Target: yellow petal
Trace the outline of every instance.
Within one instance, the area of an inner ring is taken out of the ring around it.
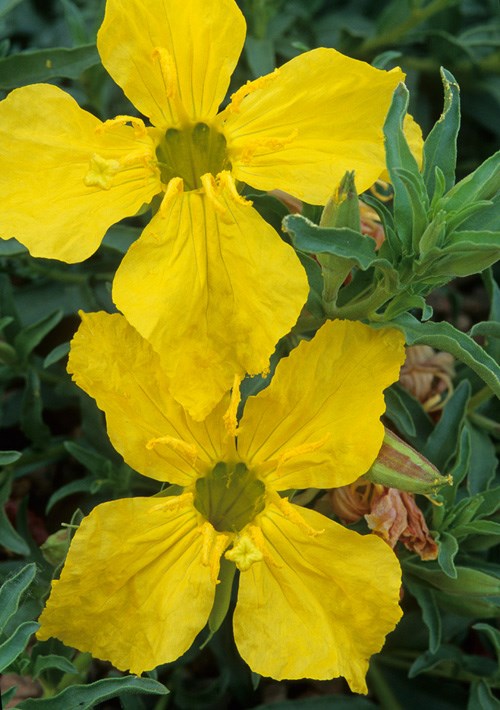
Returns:
[[[103,123],[89,113],[81,109],[71,96],[54,86],[39,84],[15,90],[0,104],[0,193],[3,199],[0,214],[0,237],[5,238],[15,237],[26,246],[34,256],[57,259],[71,263],[82,261],[96,250],[109,226],[127,216],[133,215],[160,190],[159,174],[154,162],[154,144],[143,128],[120,125],[103,128]]]
[[[98,506],[83,521],[73,539],[60,579],[53,582],[51,594],[40,618],[39,639],[46,640],[53,635],[67,644],[103,660],[108,660],[120,670],[139,674],[160,664],[173,661],[186,651],[205,624],[213,604],[216,582],[207,552],[203,547],[203,540],[190,494],[181,497],[164,499],[136,498],[113,501]]]
[[[365,678],[370,656],[381,649],[386,635],[393,629],[402,614],[398,604],[401,574],[397,559],[388,545],[374,535],[362,536],[341,526],[313,511],[293,506],[295,513],[303,517],[305,524],[323,532],[313,536],[272,505],[259,519],[265,542],[263,560],[255,563],[246,571],[241,572],[234,621],[235,640],[240,654],[254,672],[280,680],[301,678],[328,679],[339,676],[345,677],[353,692],[367,693]]]
[[[234,0],[190,0],[186,2],[175,0],[107,0],[105,18],[98,35],[97,45],[104,66],[135,106],[157,126],[171,126],[187,120],[204,121],[214,116],[227,91],[229,81],[243,46],[246,28],[244,19]]]
[[[117,450],[131,466],[141,473],[155,479],[185,486],[196,478],[197,471],[205,471],[207,465],[222,459],[226,437],[222,416],[230,401],[228,396],[208,419],[200,423],[192,421],[179,404],[169,395],[169,382],[163,370],[158,356],[147,342],[129,325],[122,315],[100,313],[82,314],[83,321],[72,342],[68,370],[77,384],[96,400],[99,407],[105,411],[109,437]]]
[[[245,373],[256,374],[266,369],[276,343],[293,326],[307,297],[307,280],[296,254],[259,215],[250,205],[234,198],[228,189],[222,189],[210,197],[200,192],[187,192],[173,196],[157,214],[124,258],[114,281],[113,295],[116,305],[159,353],[171,381],[171,392],[196,419],[204,417],[232,385],[235,376],[243,377]]]
[[[331,321],[323,325],[311,342],[303,342],[286,358],[280,361],[270,386],[246,402],[238,440],[238,452],[249,467],[253,467],[269,486],[277,490],[312,487],[336,487],[352,482],[369,469],[383,443],[384,429],[380,419],[385,408],[383,390],[398,379],[399,370],[404,358],[404,339],[398,331],[391,329],[375,330],[358,322],[344,321]]]
[[[385,165],[383,126],[395,87],[405,77],[398,68],[388,72],[376,69],[366,63],[345,56],[332,49],[320,48],[296,57],[271,74],[242,89],[248,96],[237,92],[232,102],[219,118],[226,136],[233,173],[236,178],[262,190],[280,189],[312,204],[325,204],[347,170],[355,170],[358,193],[370,187],[380,175]]]

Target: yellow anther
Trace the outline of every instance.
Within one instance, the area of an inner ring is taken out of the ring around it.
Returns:
[[[331,435],[328,433],[319,440],[302,444],[285,451],[280,456],[278,460],[277,472],[288,461],[293,458],[307,454],[317,450],[323,447],[325,443],[329,440]]]
[[[165,87],[166,95],[167,99],[173,99],[177,94],[177,88],[178,80],[176,66],[173,58],[170,52],[165,47],[155,47],[152,53],[152,58],[158,62]]]
[[[239,157],[239,160],[246,165],[250,164],[255,154],[259,152],[261,154],[278,152],[294,141],[298,135],[298,129],[294,129],[288,136],[278,137],[279,136],[258,139],[252,142],[246,143]]]
[[[212,174],[208,173],[202,175],[200,179],[206,195],[211,202],[216,212],[223,216],[227,216],[228,211],[227,209],[220,200],[218,194],[217,185]]]
[[[102,133],[111,129],[116,126],[122,126],[129,123],[133,126],[135,135],[138,137],[142,137],[148,134],[145,124],[140,118],[124,115],[119,115],[112,119],[107,120],[96,128],[96,133]]]
[[[223,417],[225,427],[228,434],[233,437],[237,436],[238,432],[237,412],[240,401],[241,401],[240,386],[242,378],[236,375],[235,374],[230,400],[229,406]]]
[[[174,199],[179,195],[183,193],[184,189],[184,183],[182,178],[178,177],[174,177],[169,181],[163,198],[160,207],[160,211],[163,215],[166,212],[167,208]]]
[[[164,445],[170,448],[176,452],[189,463],[194,466],[198,455],[198,448],[193,444],[188,443],[180,439],[168,435],[166,436],[150,439],[146,444],[146,448],[151,451],[159,445]]]
[[[113,178],[121,170],[121,163],[115,159],[108,159],[104,158],[95,152],[90,159],[89,169],[84,178],[84,183],[87,187],[96,186],[108,191],[112,185]]]
[[[162,498],[162,502],[151,506],[150,511],[152,512],[166,510],[170,511],[179,509],[188,506],[192,506],[193,498],[193,494],[189,492],[188,493],[184,493],[177,496],[171,496],[166,498]]]
[[[277,67],[273,72],[258,78],[252,81],[248,81],[235,92],[231,96],[231,102],[227,109],[233,113],[239,112],[242,101],[250,94],[264,87],[276,79],[279,74],[279,70]]]
[[[217,184],[220,190],[227,190],[231,198],[238,203],[247,206],[252,206],[252,201],[246,199],[238,193],[235,181],[230,171],[224,170],[217,174]]]
[[[291,505],[287,498],[282,498],[277,494],[272,497],[273,502],[290,522],[296,525],[308,535],[314,537],[324,533],[324,529],[320,530],[316,530],[309,525],[295,507]]]
[[[209,567],[211,578],[214,583],[218,583],[218,573],[220,565],[220,559],[229,542],[229,536],[223,533],[217,532],[209,522],[205,522],[200,528],[200,532],[202,536],[202,564]]]
[[[247,571],[254,563],[262,561],[264,557],[263,553],[255,543],[248,535],[245,534],[238,537],[235,545],[229,550],[225,554],[226,559],[234,562],[240,571]]]

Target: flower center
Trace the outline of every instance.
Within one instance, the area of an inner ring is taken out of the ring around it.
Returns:
[[[240,532],[260,512],[264,509],[265,485],[243,463],[231,464],[219,462],[208,475],[197,480],[194,501],[194,506],[213,526],[219,532]]]
[[[215,176],[223,170],[230,170],[231,166],[227,155],[225,138],[223,134],[216,131],[203,123],[198,123],[193,126],[180,130],[173,128],[167,130],[156,151],[162,181],[166,186],[172,178],[181,177],[186,190],[193,190],[202,187],[201,178],[205,174],[210,173]]]

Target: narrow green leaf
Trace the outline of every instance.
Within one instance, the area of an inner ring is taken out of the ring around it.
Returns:
[[[435,188],[435,167],[439,166],[445,180],[446,191],[450,190],[455,182],[455,173],[457,153],[457,137],[460,126],[460,104],[459,87],[453,75],[442,67],[440,71],[444,90],[444,104],[442,114],[430,132],[425,141],[423,155],[423,175],[429,198],[433,196]]]
[[[108,678],[84,685],[72,685],[51,698],[39,699],[28,699],[20,702],[18,706],[20,710],[37,710],[41,708],[45,710],[60,710],[64,708],[77,708],[81,710],[89,710],[98,704],[115,697],[125,695],[133,695],[141,693],[146,693],[154,695],[166,695],[170,692],[164,685],[152,679],[133,676],[124,676],[116,678]]]
[[[482,348],[470,337],[446,322],[420,322],[410,314],[404,314],[391,321],[391,325],[403,331],[408,345],[418,344],[422,343],[450,353],[459,360],[470,367],[491,389],[496,395],[500,397],[500,365]]]
[[[479,680],[471,683],[469,698],[467,706],[467,710],[499,710],[500,704],[497,698],[493,695],[492,691],[485,680]]]
[[[245,45],[245,54],[251,71],[254,78],[256,78],[272,72],[276,65],[274,42],[270,39],[266,38],[257,38],[247,34]]]
[[[500,630],[497,629],[488,624],[484,623],[477,623],[472,626],[472,628],[478,631],[482,632],[487,636],[493,647],[495,651],[497,658],[499,670],[500,670]]]
[[[54,654],[49,654],[45,655],[40,655],[36,658],[33,671],[33,677],[36,678],[42,673],[47,670],[51,670],[53,669],[61,671],[64,673],[76,674],[78,671],[74,664],[66,658],[62,656]]]
[[[422,453],[435,464],[440,471],[445,471],[450,458],[455,454],[464,422],[471,389],[468,381],[464,380],[458,386],[444,408],[440,418],[423,449]]]
[[[439,538],[439,542],[438,563],[445,574],[452,579],[457,579],[458,574],[455,566],[454,559],[459,549],[459,545],[454,535],[446,532],[441,532]]]
[[[210,613],[208,623],[210,634],[204,646],[219,629],[227,614],[230,605],[233,582],[236,570],[236,567],[234,563],[222,557],[220,561],[220,571],[219,576],[220,582],[217,586],[213,607]]]
[[[35,370],[30,369],[27,374],[26,379],[26,385],[23,393],[20,424],[23,431],[32,442],[37,445],[44,445],[50,438],[50,430],[44,422],[42,415],[43,405],[42,401],[39,377]]]
[[[408,254],[414,253],[417,245],[412,242],[414,206],[412,200],[412,196],[408,191],[407,186],[401,178],[401,169],[412,175],[420,201],[426,207],[427,193],[415,159],[412,154],[405,137],[403,129],[403,122],[407,110],[409,94],[404,84],[399,84],[394,93],[392,103],[384,125],[386,160],[394,191],[394,219],[397,226],[397,234],[401,241],[403,253]]]
[[[500,538],[500,523],[487,520],[476,520],[453,528],[453,534],[458,538],[470,535],[498,535]]]
[[[435,597],[435,593],[429,588],[417,583],[412,580],[405,580],[405,583],[411,593],[417,601],[422,611],[422,617],[428,629],[429,635],[429,652],[435,653],[441,644],[442,634],[442,626],[441,615]]]
[[[0,239],[0,257],[10,257],[17,256],[23,254],[27,254],[28,250],[15,239],[11,238],[9,239]]]
[[[484,162],[472,173],[455,185],[447,194],[443,199],[442,207],[450,212],[462,210],[464,206],[480,200],[489,200],[493,199],[500,189],[500,150]]]
[[[0,19],[7,15],[11,10],[25,0],[0,0]]]
[[[21,624],[7,640],[0,645],[0,672],[2,672],[11,665],[14,660],[19,656],[26,647],[32,634],[36,632],[39,627],[38,622],[28,621]]]
[[[78,493],[88,493],[93,491],[95,484],[95,478],[92,476],[86,476],[86,477],[72,481],[56,489],[49,499],[46,508],[46,512],[49,513],[56,503],[68,496]]]
[[[14,451],[0,451],[0,466],[5,466],[16,462],[22,456],[22,452]]]
[[[18,608],[21,597],[33,580],[36,574],[36,565],[31,563],[22,568],[19,572],[12,577],[7,579],[0,588],[0,632],[4,629],[9,619],[14,615]]]
[[[70,347],[69,343],[65,342],[55,347],[45,358],[43,363],[43,367],[47,368],[64,358],[69,352]]]
[[[33,350],[43,339],[61,320],[63,316],[63,310],[58,310],[35,323],[24,328],[19,332],[14,341],[14,345],[21,360],[25,360]]]
[[[467,487],[470,493],[473,494],[486,492],[491,482],[494,480],[498,464],[495,445],[490,436],[484,431],[468,422],[467,426],[470,432],[471,440],[471,454],[470,473],[467,480]]]
[[[100,63],[100,59],[95,44],[89,44],[73,48],[59,48],[35,50],[30,50],[0,59],[0,89],[9,90],[29,84],[49,81],[56,78],[66,78],[77,79],[87,69]]]
[[[393,386],[385,391],[385,395],[386,410],[385,414],[395,425],[397,429],[403,436],[408,435],[413,438],[416,433],[416,428],[410,413],[398,391]]]
[[[6,475],[5,471],[0,476],[0,536],[1,544],[8,550],[16,554],[24,556],[28,555],[30,551],[29,547],[26,542],[13,527],[5,511],[4,505],[10,497],[11,485],[11,477]]]

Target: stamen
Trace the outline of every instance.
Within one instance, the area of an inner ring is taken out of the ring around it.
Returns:
[[[195,465],[198,455],[198,450],[196,446],[174,437],[168,436],[162,436],[164,437],[153,438],[146,443],[146,447],[148,450],[152,450],[158,445],[165,445],[181,455],[184,458],[193,466]]]
[[[110,190],[114,176],[120,171],[121,163],[115,159],[106,159],[94,152],[90,160],[89,169],[83,180],[85,185],[89,187],[94,186],[98,186],[105,190]]]
[[[286,498],[282,498],[277,494],[272,497],[273,502],[280,510],[290,522],[296,525],[308,535],[314,537],[324,533],[324,529],[320,530],[316,530],[309,525],[298,511]]]
[[[177,96],[177,84],[178,80],[176,66],[172,56],[166,48],[162,47],[155,47],[151,55],[153,59],[158,61],[165,87],[167,98],[171,100]]]
[[[138,137],[142,137],[148,134],[144,123],[140,118],[124,115],[120,115],[112,119],[108,119],[96,128],[96,133],[103,133],[111,129],[117,125],[121,126],[129,123],[133,126],[135,135]]]
[[[214,178],[211,173],[206,173],[201,176],[200,180],[205,191],[207,198],[211,201],[213,205],[215,210],[222,216],[227,216],[227,209],[218,198],[217,191],[217,186]]]
[[[252,81],[251,80],[247,81],[244,85],[231,95],[231,102],[228,106],[228,110],[233,113],[238,113],[243,99],[250,94],[262,88],[272,82],[278,77],[280,71],[277,67],[273,72],[258,78]]]
[[[241,401],[240,386],[242,378],[236,375],[235,374],[230,400],[229,406],[223,417],[225,427],[228,434],[233,437],[237,436],[238,432],[237,412],[240,401]]]
[[[175,496],[171,496],[167,498],[162,498],[162,502],[155,505],[151,506],[150,510],[151,512],[164,510],[177,510],[186,506],[191,506],[193,501],[193,494],[189,492]]]
[[[246,199],[238,193],[235,181],[230,171],[225,170],[218,173],[217,178],[217,184],[221,190],[226,189],[231,197],[236,202],[245,206],[252,206],[252,201]]]
[[[220,563],[220,559],[229,542],[229,536],[225,534],[216,532],[214,528],[209,522],[205,522],[200,528],[200,532],[202,536],[202,564],[209,567],[212,581],[216,584],[218,583],[218,574]]]
[[[288,461],[293,458],[318,450],[330,439],[331,434],[327,433],[323,438],[317,441],[305,443],[292,448],[282,453],[279,458],[276,473],[279,473],[279,469]]]
[[[178,195],[183,193],[184,189],[184,184],[183,179],[178,177],[173,177],[169,182],[163,198],[159,208],[161,213],[165,214],[166,210],[169,205]]]
[[[272,153],[282,150],[296,139],[299,133],[298,129],[294,129],[288,136],[263,138],[247,143],[242,150],[238,160],[243,164],[246,165],[250,164],[256,153],[262,149],[266,149]]]

